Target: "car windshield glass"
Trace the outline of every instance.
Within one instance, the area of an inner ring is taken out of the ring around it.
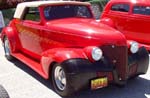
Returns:
[[[92,16],[90,12],[90,11],[87,6],[79,5],[63,5],[59,6],[47,6],[44,10],[44,14],[46,19],[49,20],[57,19],[66,18],[74,17],[85,18],[92,18]]]

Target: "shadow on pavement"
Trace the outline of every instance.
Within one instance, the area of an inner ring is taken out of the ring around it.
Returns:
[[[130,80],[128,82],[126,86],[122,88],[116,87],[118,86],[111,85],[108,87],[101,89],[93,91],[89,90],[90,89],[82,91],[70,97],[65,97],[68,98],[147,98],[146,95],[150,95],[150,80],[145,79],[140,77],[138,77],[138,78]],[[52,89],[52,87],[50,83],[50,80],[46,80],[40,76],[40,75],[35,72],[30,68],[28,66],[17,60],[13,62],[11,62],[19,68],[21,69],[39,81],[47,87],[51,89]]]
[[[14,60],[12,63],[19,68],[30,75],[31,76],[36,79],[43,84],[49,88],[52,89],[52,87],[50,83],[50,80],[47,80],[42,77],[37,73],[29,67],[23,63],[18,60]]]
[[[148,95],[150,95],[150,80],[147,80],[143,78],[138,77],[138,78],[130,80],[128,82],[126,86],[122,88],[120,88],[114,85],[112,85],[108,87],[101,89],[93,91],[88,90],[86,91],[81,92],[80,94],[76,94],[76,95],[72,97],[67,97],[70,98],[149,98],[145,96]]]

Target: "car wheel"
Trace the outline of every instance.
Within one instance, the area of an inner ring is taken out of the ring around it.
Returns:
[[[9,61],[10,59],[10,61],[14,59],[11,55],[11,51],[10,53],[11,49],[10,51],[10,45],[9,41],[7,37],[5,37],[4,40],[4,46],[5,56]]]
[[[4,86],[0,85],[0,98],[10,98],[7,92],[3,87]]]
[[[59,64],[55,64],[52,70],[52,82],[54,89],[56,92],[57,93],[62,96],[68,96],[75,92],[73,88],[72,90],[71,83],[69,81],[69,79],[66,73],[64,68],[60,65]]]

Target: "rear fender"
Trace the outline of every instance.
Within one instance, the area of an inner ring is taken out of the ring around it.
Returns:
[[[57,62],[57,63],[61,63],[66,60],[76,58],[80,58],[87,59],[87,58],[83,50],[81,49],[66,49],[63,48],[59,49],[51,49],[47,51],[42,54],[41,63],[41,64],[46,75],[47,76],[49,76],[49,72],[50,72],[52,67],[52,63]]]
[[[20,48],[19,40],[17,34],[13,28],[11,27],[6,27],[2,30],[1,39],[4,44],[4,38],[7,36],[10,44],[11,52],[16,52],[18,48]]]

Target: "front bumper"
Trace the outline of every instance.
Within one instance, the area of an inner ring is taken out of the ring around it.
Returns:
[[[127,79],[128,79],[133,76],[143,74],[145,74],[147,71],[149,63],[149,56],[147,50],[143,47],[141,48],[140,48],[138,52],[134,54],[129,55],[128,58],[127,69],[124,69],[128,71],[125,73],[124,72],[123,69],[121,69],[123,73],[118,72],[118,68],[115,68],[118,66],[113,65],[115,64],[110,63],[108,59],[104,57],[104,58],[97,62],[90,62],[89,60],[85,59],[72,59],[65,61],[61,64],[63,67],[67,75],[67,79],[68,78],[71,85],[76,91],[86,87],[89,87],[90,83],[90,80],[101,77],[107,77],[109,83],[114,83],[119,85],[123,85],[125,84]],[[127,78],[125,81],[123,78],[123,81],[120,77],[120,73],[121,74],[126,74]]]
[[[128,75],[130,77],[137,75],[144,74],[147,72],[149,65],[149,54],[147,50],[143,47],[139,49],[139,51],[135,54],[129,55],[128,60],[128,66],[129,70]]]

